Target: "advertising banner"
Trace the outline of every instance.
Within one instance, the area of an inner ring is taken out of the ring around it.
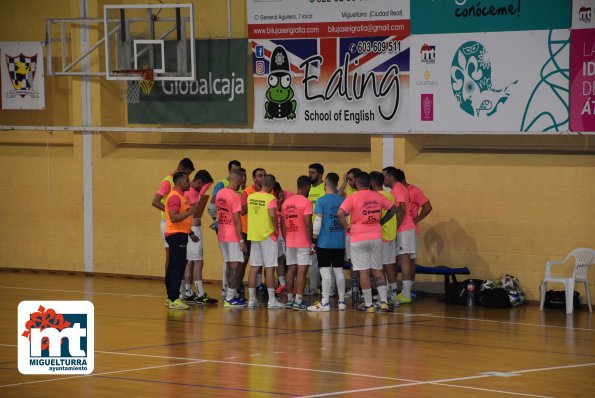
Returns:
[[[578,132],[595,132],[595,0],[574,0],[573,5],[571,40],[571,52],[570,73],[571,77],[570,96],[570,130]]]
[[[0,109],[36,109],[40,110],[45,109],[45,91],[44,82],[43,51],[41,42],[0,42],[0,83],[1,81]]]
[[[150,88],[144,87],[139,96],[139,103],[128,103],[128,122],[134,124],[185,124],[208,125],[247,125],[247,41],[243,39],[219,39],[217,40],[195,40],[196,52],[196,80],[192,82],[186,81],[158,81]],[[165,43],[165,57],[173,57],[177,56],[175,43]]]
[[[255,107],[254,131],[308,133],[320,132],[355,133],[403,133],[409,131],[409,43],[410,37],[409,0],[376,0],[346,2],[278,0],[274,2],[248,0],[248,28],[253,59]]]
[[[569,70],[570,2],[563,0],[478,1],[474,0],[418,0],[412,2],[412,19],[410,121],[413,132],[479,132],[500,133],[521,132],[554,132],[567,131],[569,127]]]

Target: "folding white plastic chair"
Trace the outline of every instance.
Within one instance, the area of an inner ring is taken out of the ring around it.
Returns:
[[[588,280],[588,267],[595,264],[595,250],[588,248],[577,248],[569,253],[565,259],[554,261],[547,261],[545,269],[545,277],[541,284],[541,288],[540,311],[543,311],[546,291],[548,282],[562,283],[565,287],[566,314],[573,314],[573,300],[574,286],[576,282],[584,284],[589,311],[592,312]],[[567,264],[571,258],[574,258],[574,267],[572,276],[568,277],[553,276],[552,272],[552,266]]]

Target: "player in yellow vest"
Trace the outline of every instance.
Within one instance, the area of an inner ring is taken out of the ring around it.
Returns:
[[[166,269],[169,261],[169,248],[164,236],[165,224],[165,203],[170,192],[174,187],[173,176],[175,173],[182,172],[188,175],[194,171],[194,166],[191,160],[186,157],[179,162],[177,169],[163,179],[157,191],[154,195],[151,205],[161,211],[161,217],[160,230],[165,249],[165,264],[164,269]]]
[[[397,218],[393,217],[382,226],[382,262],[385,274],[388,281],[388,297],[393,306],[398,306],[400,302],[396,299],[397,291],[396,253]],[[388,199],[394,206],[395,200],[392,193],[383,189],[384,175],[380,172],[374,171],[370,173],[370,189],[379,193]],[[381,217],[384,217],[386,210],[382,210]]]
[[[311,202],[314,209],[317,202],[316,201],[325,194],[325,189],[323,177],[324,173],[324,167],[318,163],[313,163],[308,166],[308,176],[312,184],[309,191],[308,198]],[[311,264],[309,268],[309,275],[310,287],[304,290],[304,295],[313,295],[317,293],[320,274],[319,271],[316,252],[311,255]],[[315,216],[314,214],[311,221],[314,222]]]
[[[260,271],[261,267],[265,267],[265,279],[269,298],[268,305],[268,309],[274,309],[285,308],[284,304],[276,300],[274,291],[275,289],[275,281],[274,277],[277,265],[277,255],[278,251],[276,233],[278,229],[276,208],[277,208],[275,197],[271,193],[275,184],[275,177],[271,175],[266,175],[263,181],[262,187],[260,191],[252,194],[248,197],[248,238],[251,242],[251,265],[248,282],[249,284],[249,295],[248,308],[254,308],[256,304],[256,298],[255,294],[256,286],[256,276]]]
[[[178,172],[173,175],[174,188],[169,194],[165,204],[165,214],[166,218],[165,237],[170,249],[170,255],[165,277],[165,283],[168,297],[165,304],[171,309],[188,309],[187,305],[179,296],[179,284],[183,277],[186,263],[186,252],[189,235],[194,242],[198,242],[199,239],[192,230],[192,217],[198,207],[198,202],[191,206],[188,199],[184,196],[184,192],[188,190],[190,186],[188,175],[182,172]]]

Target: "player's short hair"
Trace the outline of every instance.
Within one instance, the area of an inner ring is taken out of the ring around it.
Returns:
[[[262,168],[257,168],[252,171],[252,177],[254,178],[259,171],[261,171],[265,172],[265,176],[266,174],[266,170]]]
[[[274,188],[274,187],[276,180],[275,176],[271,174],[267,174],[265,177],[262,185],[266,188]]]
[[[309,187],[313,184],[312,183],[309,177],[304,175],[301,176],[297,178],[297,185],[298,189],[300,188]]]
[[[241,162],[237,160],[231,160],[228,164],[228,171],[231,171],[232,166],[233,166],[241,167]]]
[[[190,170],[190,172],[195,171],[193,163],[189,158],[183,158],[179,163],[178,168],[179,168],[183,170]]]
[[[172,177],[174,184],[177,184],[177,182],[187,176],[187,174],[183,172],[176,172]]]
[[[372,171],[370,174],[370,181],[376,185],[380,187],[382,187],[384,182],[384,175],[380,172],[376,171]]]
[[[396,177],[395,177],[398,182],[402,182],[406,180],[405,175],[405,173],[400,169],[396,169]]]
[[[328,173],[326,177],[326,181],[327,185],[332,186],[330,187],[335,188],[338,186],[339,180],[339,176],[337,173],[331,172],[329,173]]]
[[[362,170],[358,168],[352,168],[348,170],[347,174],[353,174],[354,178],[358,173],[362,172]]]
[[[317,171],[319,174],[323,174],[324,172],[324,167],[319,163],[313,163],[308,166],[309,169],[313,169]]]
[[[366,172],[360,172],[355,175],[356,182],[360,184],[361,186],[368,187],[370,186],[370,175]]]
[[[395,178],[396,181],[397,177],[397,170],[396,168],[392,166],[388,166],[388,167],[383,168],[383,172],[386,173],[387,176]]]
[[[210,174],[207,170],[201,169],[196,172],[194,176],[193,181],[201,180],[205,184],[214,182],[213,181],[212,177]]]

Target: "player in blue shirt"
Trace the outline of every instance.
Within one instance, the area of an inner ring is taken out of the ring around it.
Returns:
[[[315,215],[313,230],[320,272],[322,279],[322,298],[320,302],[316,302],[313,306],[308,307],[308,311],[317,312],[325,312],[330,310],[329,300],[332,281],[330,273],[334,272],[339,298],[338,306],[339,310],[345,310],[345,278],[343,272],[345,249],[345,232],[337,217],[337,212],[344,198],[336,193],[339,180],[338,173],[329,173],[325,180],[325,195],[317,200],[314,211]]]

